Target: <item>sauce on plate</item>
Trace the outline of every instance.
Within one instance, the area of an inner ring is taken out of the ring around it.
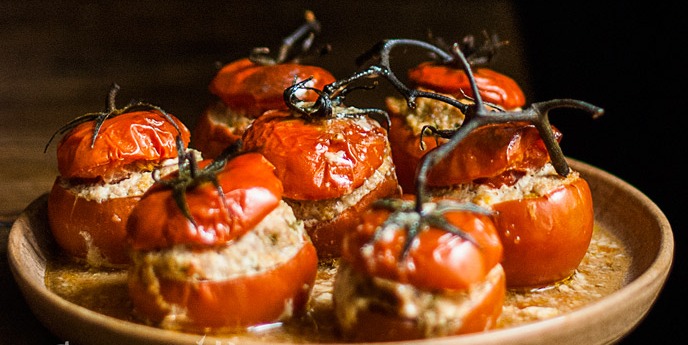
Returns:
[[[576,309],[603,297],[623,287],[626,274],[630,266],[630,258],[621,241],[610,232],[599,226],[595,226],[592,240],[587,253],[576,273],[568,279],[552,286],[531,290],[509,290],[497,328],[511,327],[526,323],[547,319]],[[58,255],[50,260],[46,270],[45,281],[46,287],[66,300],[99,313],[131,322],[142,323],[135,315],[128,297],[127,286],[127,271],[120,269],[94,269],[63,256]],[[258,326],[251,329],[244,336],[249,336],[261,341],[290,343],[327,342],[342,342],[337,334],[332,303],[332,293],[333,281],[337,267],[337,261],[321,262],[307,315],[289,323]]]

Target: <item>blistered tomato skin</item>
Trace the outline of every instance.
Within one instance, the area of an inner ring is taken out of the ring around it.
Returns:
[[[431,228],[418,234],[405,257],[401,258],[407,231],[402,229],[394,230],[394,233],[382,234],[375,242],[371,241],[375,232],[389,216],[390,211],[374,209],[364,214],[361,225],[354,231],[347,232],[344,237],[342,258],[351,264],[358,270],[368,275],[392,280],[402,283],[407,283],[422,289],[467,289],[473,284],[482,282],[490,270],[499,263],[502,257],[502,246],[495,227],[490,217],[465,211],[452,211],[445,214],[446,220],[473,237],[476,241],[476,245],[458,236],[436,228]]]
[[[119,173],[128,166],[135,163],[143,167],[147,165],[154,165],[168,159],[177,157],[176,136],[181,135],[184,143],[188,143],[190,139],[190,132],[178,119],[174,119],[181,133],[157,111],[141,111],[126,113],[105,119],[91,148],[95,124],[93,121],[80,124],[63,137],[57,148],[57,160],[59,173],[64,178],[76,178],[87,179],[108,178]]]
[[[250,117],[258,117],[267,110],[278,109],[286,109],[283,97],[284,90],[295,83],[312,77],[309,86],[320,89],[336,80],[328,71],[319,67],[294,63],[283,63],[271,65],[262,65],[251,62],[247,57],[228,64],[222,68],[211,82],[209,88],[210,92],[218,97],[230,108],[243,110]],[[302,100],[307,101],[315,101],[319,95],[312,91],[305,91]]]
[[[421,87],[425,87],[441,93],[452,94],[456,96],[462,96],[462,93],[469,97],[473,97],[472,89],[467,75],[462,69],[449,66],[435,64],[430,62],[426,62],[419,65],[409,71],[409,77],[413,83]],[[525,106],[525,96],[523,92],[516,82],[511,78],[503,74],[487,68],[476,68],[472,71],[479,91],[483,101],[498,105],[507,110],[519,108]]]
[[[275,167],[261,155],[256,153],[247,153],[232,159],[216,177],[225,196],[220,196],[216,187],[210,181],[186,191],[186,201],[195,224],[185,217],[175,200],[171,189],[156,185],[147,191],[131,214],[127,226],[130,245],[134,250],[151,250],[170,247],[179,244],[198,246],[219,245],[229,242],[250,230],[268,214],[278,206],[282,196],[282,185],[273,172]],[[200,168],[211,162],[207,160],[200,163]]]
[[[538,287],[548,285],[567,278],[573,274],[586,254],[592,237],[594,222],[593,202],[588,184],[584,179],[580,178],[567,185],[558,188],[543,196],[507,201],[493,205],[494,210],[498,213],[495,222],[499,230],[499,235],[504,247],[505,255],[502,264],[505,270],[509,287]]]
[[[386,132],[377,122],[366,117],[356,119],[344,118],[318,119],[308,120],[294,116],[288,111],[269,111],[254,121],[251,127],[243,134],[244,150],[261,152],[275,166],[277,175],[284,185],[284,196],[291,199],[302,200],[317,200],[337,198],[349,193],[363,184],[382,164],[384,157],[388,155],[389,145]]]

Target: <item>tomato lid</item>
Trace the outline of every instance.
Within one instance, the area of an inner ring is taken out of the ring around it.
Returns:
[[[386,130],[375,121],[365,116],[353,118],[342,117],[305,119],[294,115],[289,111],[270,111],[255,120],[243,136],[244,149],[258,151],[276,166],[276,174],[283,181],[285,198],[302,200],[319,200],[341,197],[359,187],[382,165],[384,158],[390,154]]]
[[[284,90],[295,83],[312,77],[308,86],[321,90],[326,85],[336,81],[331,73],[320,67],[295,63],[281,63],[269,65],[262,65],[251,62],[248,58],[242,58],[226,65],[219,71],[209,85],[210,92],[218,97],[230,108],[245,112],[247,116],[258,117],[268,110],[277,109],[286,109],[283,96]],[[304,91],[302,101],[315,101],[318,96],[314,91]]]
[[[168,114],[175,122],[181,133],[157,110],[129,112],[109,117],[103,122],[93,142],[93,136],[96,123],[92,121],[81,123],[66,134],[60,142],[57,148],[57,156],[58,170],[63,178],[82,178],[86,179],[99,178],[109,180],[122,174],[134,164],[139,169],[152,170],[155,165],[167,159],[177,157],[176,137],[181,134],[184,144],[188,144],[191,134],[184,124],[172,115]]]
[[[232,159],[216,174],[217,182],[222,192],[210,181],[205,181],[187,188],[184,194],[189,217],[185,214],[175,198],[174,189],[165,187],[165,182],[177,177],[178,173],[171,174],[163,178],[162,183],[157,183],[146,192],[132,212],[127,225],[129,242],[134,250],[150,250],[169,247],[179,244],[198,246],[211,246],[223,244],[234,240],[253,228],[280,204],[282,193],[282,185],[274,173],[274,166],[258,153],[245,153]],[[212,161],[206,160],[199,163],[199,169],[208,166]]]
[[[413,285],[425,289],[465,289],[476,283],[483,281],[491,269],[501,261],[503,249],[495,226],[490,216],[470,211],[449,211],[442,214],[445,220],[471,237],[474,243],[461,236],[433,226],[421,230],[412,241],[407,252],[403,253],[409,232],[408,226],[390,227],[382,233],[376,233],[385,222],[389,221],[392,213],[389,209],[373,208],[364,213],[361,225],[345,233],[343,242],[342,259],[352,264],[354,268],[369,275]]]
[[[437,92],[451,94],[459,98],[463,98],[463,93],[469,97],[473,97],[473,92],[467,74],[463,70],[444,65],[439,65],[431,62],[425,62],[409,70],[409,78],[418,86],[431,89]],[[498,105],[508,110],[521,107],[525,105],[525,96],[519,85],[511,78],[503,74],[488,68],[476,68],[472,71],[479,91],[484,101]]]

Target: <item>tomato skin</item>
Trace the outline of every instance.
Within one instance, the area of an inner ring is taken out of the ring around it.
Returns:
[[[60,175],[65,178],[97,179],[102,178],[106,180],[111,177],[119,175],[133,164],[152,170],[153,166],[167,159],[177,157],[176,138],[179,132],[157,111],[137,111],[110,117],[104,121],[92,148],[91,146],[95,123],[91,121],[80,124],[63,137],[57,148],[57,162]],[[181,132],[183,143],[188,144],[190,137],[190,132],[182,122],[170,115],[176,123]]]
[[[368,275],[392,280],[424,289],[466,289],[472,285],[483,280],[489,271],[500,262],[503,250],[495,227],[490,217],[466,211],[453,211],[445,213],[445,220],[474,237],[479,247],[454,234],[432,227],[418,234],[403,261],[399,262],[407,234],[405,230],[397,229],[393,235],[384,234],[372,244],[372,249],[368,244],[376,230],[391,214],[389,210],[371,209],[363,215],[361,224],[352,231],[345,233],[342,248],[342,258],[358,270]]]
[[[258,324],[278,321],[289,307],[297,314],[303,312],[314,284],[317,271],[317,258],[315,247],[307,240],[301,250],[289,261],[273,269],[258,274],[225,280],[204,280],[206,281],[159,279],[159,291],[154,291],[144,272],[129,271],[128,289],[137,313],[151,321],[157,323],[163,320],[169,311],[169,306],[159,304],[160,298],[167,304],[174,304],[186,309],[186,319],[181,320],[183,329],[191,331],[206,332],[208,327],[223,330],[234,330]]]
[[[408,76],[412,82],[421,87],[425,87],[436,91],[437,92],[455,95],[456,97],[463,98],[462,92],[468,96],[473,97],[472,89],[467,74],[461,69],[444,65],[440,65],[430,62],[425,62],[409,70]],[[525,96],[522,90],[512,78],[488,68],[474,68],[472,71],[479,91],[483,101],[498,105],[507,110],[519,108],[525,106]]]
[[[567,278],[573,274],[585,255],[591,240],[594,223],[593,202],[588,184],[584,179],[578,178],[571,183],[553,190],[543,196],[506,201],[492,205],[497,214],[495,220],[504,249],[504,259],[502,263],[506,272],[508,287],[535,287],[544,286]]]
[[[63,187],[58,176],[55,181],[48,197],[48,218],[51,232],[57,243],[64,252],[73,257],[87,260],[88,264],[95,266],[117,266],[129,264],[128,246],[126,240],[126,224],[129,216],[135,205],[140,199],[140,195],[134,196],[108,199],[101,202],[84,198]],[[89,254],[89,248],[98,252],[102,258],[97,258]]]
[[[216,75],[209,85],[210,92],[218,97],[230,108],[243,110],[247,116],[256,118],[268,110],[277,109],[287,109],[283,99],[284,90],[295,83],[313,77],[310,86],[322,90],[324,86],[335,81],[331,73],[319,67],[294,63],[283,63],[271,65],[262,65],[253,63],[247,58],[243,58],[225,65]],[[315,101],[319,95],[312,91],[307,91],[301,99],[305,101]]]
[[[532,125],[520,123],[508,123],[482,127],[471,133],[443,160],[431,169],[427,177],[427,186],[443,186],[469,183],[478,179],[488,179],[498,177],[506,172],[520,172],[544,166],[550,159],[547,149],[537,129]],[[561,133],[553,127],[556,141],[561,140]],[[429,147],[433,148],[437,145],[433,142]]]
[[[217,102],[206,107],[203,114],[198,117],[196,124],[191,137],[191,145],[198,150],[202,152],[203,157],[213,159],[222,153],[224,149],[230,146],[240,139],[245,129],[231,126],[225,121],[219,118],[226,109],[224,105]]]
[[[479,179],[484,183],[490,182],[495,185],[510,184],[503,174],[511,172],[517,173],[542,166],[550,160],[548,152],[535,126],[518,123],[484,126],[469,134],[448,157],[438,163],[429,171],[426,182],[428,186],[448,186],[472,182]],[[399,181],[406,194],[415,191],[416,172],[426,154],[437,147],[437,142],[432,136],[424,136],[425,151],[420,149],[420,137],[403,124],[403,119],[393,116],[390,142],[394,148],[393,155]],[[556,141],[561,141],[562,133],[552,126]],[[445,143],[446,139],[440,139],[440,143]]]
[[[317,249],[319,258],[324,259],[329,259],[341,257],[341,249],[342,239],[346,231],[357,226],[360,222],[360,218],[364,211],[369,208],[372,203],[380,199],[390,197],[398,197],[402,195],[397,181],[393,173],[390,176],[356,204],[349,207],[330,221],[316,223],[305,227],[308,232],[310,237]]]
[[[209,182],[199,185],[195,188],[186,191],[186,200],[192,217],[196,222],[197,226],[184,216],[172,195],[172,190],[156,184],[146,192],[132,212],[127,225],[130,245],[134,250],[150,250],[169,247],[178,244],[206,246],[226,243],[240,236],[251,229],[269,213],[277,207],[282,197],[282,185],[274,173],[274,166],[258,153],[245,153],[229,161],[221,172],[216,176],[224,194],[224,201],[213,184]],[[199,163],[199,168],[209,164],[210,159]]]
[[[434,290],[433,297],[456,303],[456,309],[463,311],[440,325],[428,325],[418,317],[410,318],[397,309],[396,302],[388,299],[376,299],[382,294],[389,294],[390,290],[378,290],[364,283],[362,288],[353,287],[355,298],[348,297],[345,291],[352,288],[344,286],[342,282],[360,280],[366,278],[346,278],[347,275],[358,276],[363,274],[351,268],[347,262],[341,262],[335,282],[333,299],[339,330],[348,342],[372,342],[401,341],[483,332],[496,327],[503,308],[506,292],[506,280],[503,268],[500,264],[495,265],[483,281],[475,285],[467,291],[460,293],[450,290]],[[368,300],[368,303],[357,303],[359,299]],[[354,313],[353,318],[349,313]]]
[[[266,113],[254,121],[242,138],[245,150],[261,152],[276,168],[276,173],[284,185],[284,196],[291,199],[302,200],[317,200],[337,198],[349,193],[363,184],[381,165],[390,150],[386,132],[377,122],[366,117],[353,120],[348,118],[314,119],[310,121],[295,116],[289,111],[273,110]]]

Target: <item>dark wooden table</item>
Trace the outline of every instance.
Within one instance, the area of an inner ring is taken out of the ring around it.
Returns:
[[[332,43],[333,52],[319,61],[338,77],[348,76],[355,70],[354,57],[383,38],[425,38],[427,29],[454,41],[465,34],[479,34],[483,30],[498,33],[511,43],[496,57],[493,67],[508,74],[521,83],[530,102],[558,98],[578,98],[606,108],[607,114],[597,122],[576,114],[562,114],[551,119],[564,133],[563,147],[565,154],[609,171],[636,186],[658,204],[666,213],[676,234],[676,265],[660,298],[644,322],[621,343],[625,344],[680,343],[688,337],[685,294],[680,287],[686,278],[684,243],[686,189],[683,174],[687,155],[683,129],[675,121],[684,115],[685,92],[668,87],[680,70],[676,33],[686,32],[677,10],[664,5],[636,7],[624,3],[570,2],[555,5],[517,4],[509,1],[457,2],[440,1],[246,2],[137,1],[129,0],[110,2],[71,1],[54,2],[26,1],[0,1],[0,258],[0,344],[59,344],[70,339],[56,339],[33,317],[10,274],[5,253],[7,236],[12,221],[33,199],[48,191],[57,173],[53,142],[44,154],[45,144],[56,129],[77,115],[102,110],[110,83],[116,82],[121,86],[120,105],[134,98],[157,104],[192,126],[208,100],[207,86],[217,65],[245,56],[255,46],[277,47],[281,38],[301,24],[304,10],[312,9],[323,24],[322,42]],[[360,99],[358,106],[380,106],[384,85],[379,92]],[[685,83],[685,79],[674,79],[677,84]]]

